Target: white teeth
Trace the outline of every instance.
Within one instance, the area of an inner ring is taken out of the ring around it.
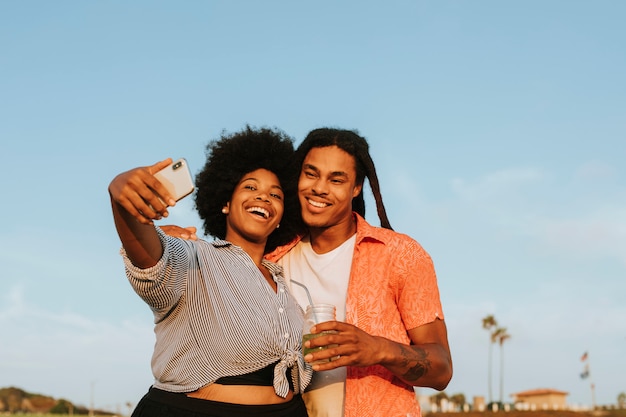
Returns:
[[[262,214],[264,218],[268,218],[269,216],[269,211],[263,208],[259,207],[251,207],[247,209],[247,212],[256,213]]]
[[[313,206],[319,208],[323,208],[327,206],[328,204],[320,202],[312,201],[313,200],[308,200],[309,203]]]

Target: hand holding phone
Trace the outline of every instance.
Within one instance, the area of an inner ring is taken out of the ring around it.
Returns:
[[[154,174],[154,175],[166,188],[174,200],[178,201],[192,193],[194,190],[194,183],[187,163],[185,159],[181,158]]]

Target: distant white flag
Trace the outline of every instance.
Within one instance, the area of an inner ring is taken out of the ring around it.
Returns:
[[[589,370],[589,365],[587,364],[585,364],[585,366],[584,370],[580,375],[581,378],[584,379],[588,378],[590,373]]]

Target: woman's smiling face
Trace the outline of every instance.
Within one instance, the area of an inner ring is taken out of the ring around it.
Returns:
[[[244,175],[236,186],[230,200],[225,207],[227,215],[227,220],[226,240],[236,244],[240,240],[258,243],[265,242],[270,234],[278,227],[284,211],[284,195],[280,182],[274,173],[265,169],[258,169]]]

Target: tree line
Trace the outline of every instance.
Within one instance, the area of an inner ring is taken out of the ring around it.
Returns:
[[[4,388],[0,388],[0,413],[40,413],[65,415],[69,414],[84,415],[89,414],[89,409],[82,406],[77,406],[65,399],[55,399],[52,397],[40,394],[30,393],[19,388],[15,387],[8,387]],[[108,412],[98,411],[99,415],[113,414]]]
[[[499,408],[502,408],[504,401],[503,394],[504,388],[504,356],[503,347],[505,342],[512,337],[508,332],[506,327],[501,327],[493,315],[488,315],[482,319],[482,327],[489,332],[488,356],[487,373],[488,381],[487,379],[488,400],[487,405],[490,410],[494,402],[493,395],[493,346],[497,344],[499,347],[499,357],[500,361],[499,374]],[[430,402],[440,407],[443,400],[447,400],[459,408],[463,408],[467,402],[464,394],[459,393],[449,396],[444,392],[440,392],[430,397]]]

